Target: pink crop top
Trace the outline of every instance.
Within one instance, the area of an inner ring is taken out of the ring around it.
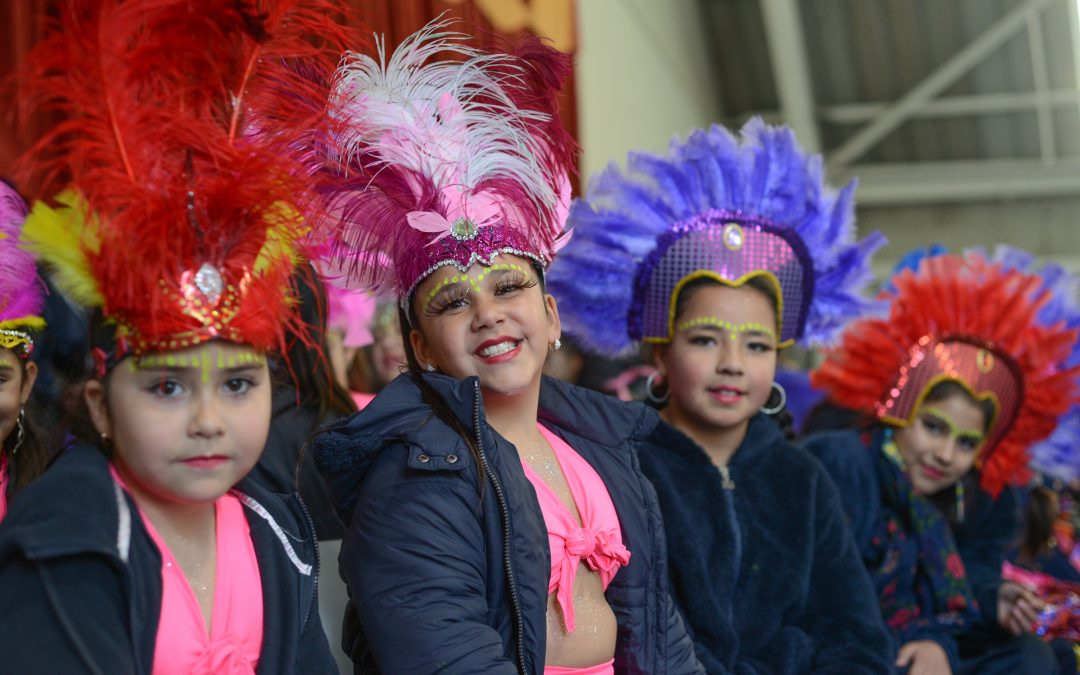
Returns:
[[[550,445],[560,466],[582,521],[580,528],[575,517],[555,493],[531,468],[526,462],[522,462],[525,473],[536,491],[549,536],[551,566],[548,593],[555,592],[568,632],[574,631],[573,589],[579,562],[584,561],[589,568],[599,574],[605,590],[620,567],[628,564],[631,555],[622,542],[620,526],[615,509],[605,485],[594,469],[570,445],[538,423],[538,429]]]
[[[161,612],[156,636],[152,675],[192,674],[197,675],[253,675],[257,666],[263,639],[263,592],[257,558],[242,504],[236,496],[227,493],[216,500],[216,564],[212,619],[209,634],[197,599],[186,577],[169,549],[149,519],[140,511],[143,523],[162,556],[162,589]],[[114,468],[110,467],[115,481],[126,488],[125,484]]]

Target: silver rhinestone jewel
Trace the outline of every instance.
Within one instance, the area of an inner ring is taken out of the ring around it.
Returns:
[[[743,245],[744,241],[742,228],[736,223],[728,223],[725,227],[723,233],[723,240],[726,246],[732,250],[739,250]]]
[[[216,304],[222,294],[224,287],[223,279],[219,270],[209,263],[204,263],[197,272],[194,280],[196,288],[199,290],[211,305]]]
[[[455,220],[451,227],[451,234],[456,240],[463,241],[474,239],[478,233],[478,228],[475,222],[467,218],[462,217]]]

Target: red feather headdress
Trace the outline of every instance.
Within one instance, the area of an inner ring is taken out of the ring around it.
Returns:
[[[811,376],[812,385],[827,392],[836,404],[872,413],[887,424],[907,426],[929,390],[943,379],[959,382],[978,400],[992,400],[996,412],[979,461],[982,486],[996,496],[1006,483],[1021,483],[1029,477],[1026,454],[1031,445],[1052,433],[1060,416],[1077,401],[1076,373],[1064,367],[1078,334],[1061,323],[1042,327],[1035,316],[1048,299],[1040,277],[1006,270],[979,257],[940,256],[923,260],[918,273],[906,269],[893,279],[895,290],[881,296],[892,303],[889,318],[856,321],[845,330],[840,345],[826,352],[826,361]]]
[[[181,348],[217,338],[249,344],[260,350],[281,349],[285,328],[295,320],[291,275],[302,253],[299,243],[319,207],[303,156],[315,136],[326,131],[327,82],[344,45],[353,40],[334,20],[342,11],[335,0],[70,0],[61,11],[57,27],[35,48],[23,85],[24,107],[55,112],[60,119],[23,161],[21,171],[51,203],[36,202],[23,230],[27,246],[49,265],[60,288],[81,304],[98,309],[115,328],[117,355]]]

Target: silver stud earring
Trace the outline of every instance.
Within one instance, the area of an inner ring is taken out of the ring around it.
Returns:
[[[556,351],[560,350],[562,345],[561,341],[562,340],[557,338],[553,342],[551,346],[552,347],[552,351]]]
[[[429,372],[434,372],[437,370],[436,369],[433,365],[429,363],[426,367],[426,371]]]

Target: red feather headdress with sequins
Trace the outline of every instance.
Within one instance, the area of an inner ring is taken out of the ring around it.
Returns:
[[[839,405],[869,412],[890,425],[907,426],[930,389],[943,380],[957,381],[977,400],[991,400],[996,412],[978,460],[982,486],[996,497],[1004,485],[1021,483],[1029,477],[1026,454],[1031,445],[1052,433],[1060,416],[1077,401],[1076,373],[1065,366],[1078,333],[1062,323],[1049,326],[1040,325],[1036,315],[1049,298],[1038,276],[1005,269],[974,254],[965,258],[945,256],[924,259],[917,273],[906,269],[893,279],[894,289],[881,296],[892,304],[889,317],[856,321],[845,330],[840,345],[826,352],[826,360],[811,376],[813,386],[823,390]]]
[[[182,348],[217,338],[248,344],[260,350],[281,349],[286,328],[296,320],[291,275],[302,254],[300,243],[320,205],[303,157],[315,134],[326,133],[328,82],[344,45],[356,40],[334,21],[343,14],[335,0],[69,0],[60,11],[58,24],[33,52],[21,91],[25,109],[51,112],[61,119],[23,160],[21,174],[43,200],[35,203],[23,229],[26,245],[48,265],[59,287],[78,303],[98,310],[115,330],[115,359],[127,354]]]

